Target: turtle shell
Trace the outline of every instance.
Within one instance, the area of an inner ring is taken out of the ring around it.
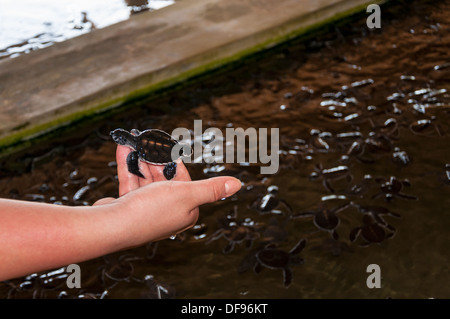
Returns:
[[[337,228],[340,222],[339,218],[333,213],[328,211],[323,211],[316,213],[314,219],[314,223],[318,228],[326,230],[333,230]]]
[[[174,161],[180,157],[182,153],[182,148],[180,148],[180,153],[177,158],[172,158],[172,150],[174,146],[178,144],[178,141],[174,139],[171,135],[163,131],[155,129],[148,130],[142,131],[139,135],[135,136],[135,149],[140,159],[147,162],[152,164],[163,165],[167,164]]]
[[[289,254],[281,250],[277,249],[263,249],[257,253],[257,260],[264,266],[268,268],[274,269],[285,268],[288,266],[290,257]]]

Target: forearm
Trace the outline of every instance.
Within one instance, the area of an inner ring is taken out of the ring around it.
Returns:
[[[230,196],[240,189],[241,185],[239,180],[229,177],[217,177],[206,180],[190,182],[186,181],[155,182],[126,193],[117,199],[105,198],[90,207],[75,207],[31,202],[0,199],[0,281],[48,269],[52,269],[98,257],[119,250],[170,237],[192,227],[197,221],[199,213],[198,206]]]
[[[0,199],[0,281],[40,271],[79,262],[93,258],[124,248],[123,234],[124,224],[120,225],[122,218],[118,218],[119,209],[116,202],[89,207],[74,207],[12,200]]]

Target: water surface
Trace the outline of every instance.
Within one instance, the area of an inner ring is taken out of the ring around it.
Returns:
[[[66,1],[44,0],[24,0],[18,1],[0,0],[0,58],[13,57],[52,45],[54,43],[64,41],[99,28],[105,27],[128,19],[131,15],[150,10],[156,10],[174,4],[174,0],[99,0],[95,1],[83,0]]]
[[[250,127],[280,127],[280,169],[276,175],[260,175],[258,165],[222,164],[188,164],[193,180],[219,175],[232,175],[241,179],[245,186],[232,198],[202,207],[198,225],[176,238],[103,257],[80,264],[83,276],[81,289],[66,289],[64,272],[45,272],[0,283],[0,295],[5,298],[297,298],[450,298],[448,241],[450,230],[449,208],[450,172],[450,54],[450,1],[418,1],[383,9],[382,29],[367,30],[364,17],[345,26],[331,27],[327,33],[305,42],[292,43],[257,61],[149,102],[90,126],[79,133],[49,143],[49,147],[30,151],[25,155],[4,160],[2,164],[0,191],[2,197],[70,205],[90,205],[104,196],[117,196],[115,145],[107,135],[114,128],[158,128],[170,132],[177,127],[193,128],[194,119],[203,119],[203,128]],[[269,243],[286,252],[304,238],[308,241],[299,256],[304,264],[291,266],[294,281],[285,288],[282,269],[264,269],[255,273],[255,255]],[[337,239],[329,232],[319,229],[311,217],[295,218],[304,213],[320,211],[323,206],[332,209],[347,203],[353,203],[338,213]],[[372,220],[387,236],[366,239],[354,236],[359,228],[367,226],[367,206],[376,212],[392,212],[393,216],[381,215],[383,220]],[[279,198],[288,203],[266,213],[254,209],[254,205],[272,184],[279,188]],[[248,248],[245,242],[236,242],[233,250],[224,250],[229,243],[224,236],[218,237],[220,230],[230,231],[236,223],[247,229],[252,245]],[[368,264],[379,264],[382,274],[382,288],[370,290],[366,285]],[[323,176],[314,177],[314,172],[346,165],[344,177],[323,183]],[[170,115],[156,110],[171,109]]]

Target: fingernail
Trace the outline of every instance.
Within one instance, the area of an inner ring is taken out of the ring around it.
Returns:
[[[237,179],[231,179],[225,183],[225,187],[226,197],[228,197],[232,195],[238,191],[241,187],[241,182]]]

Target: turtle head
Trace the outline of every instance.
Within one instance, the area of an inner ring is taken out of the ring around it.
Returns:
[[[112,138],[114,141],[115,142],[120,145],[127,145],[129,146],[133,144],[133,136],[127,131],[123,129],[118,128],[110,132],[110,134]]]

